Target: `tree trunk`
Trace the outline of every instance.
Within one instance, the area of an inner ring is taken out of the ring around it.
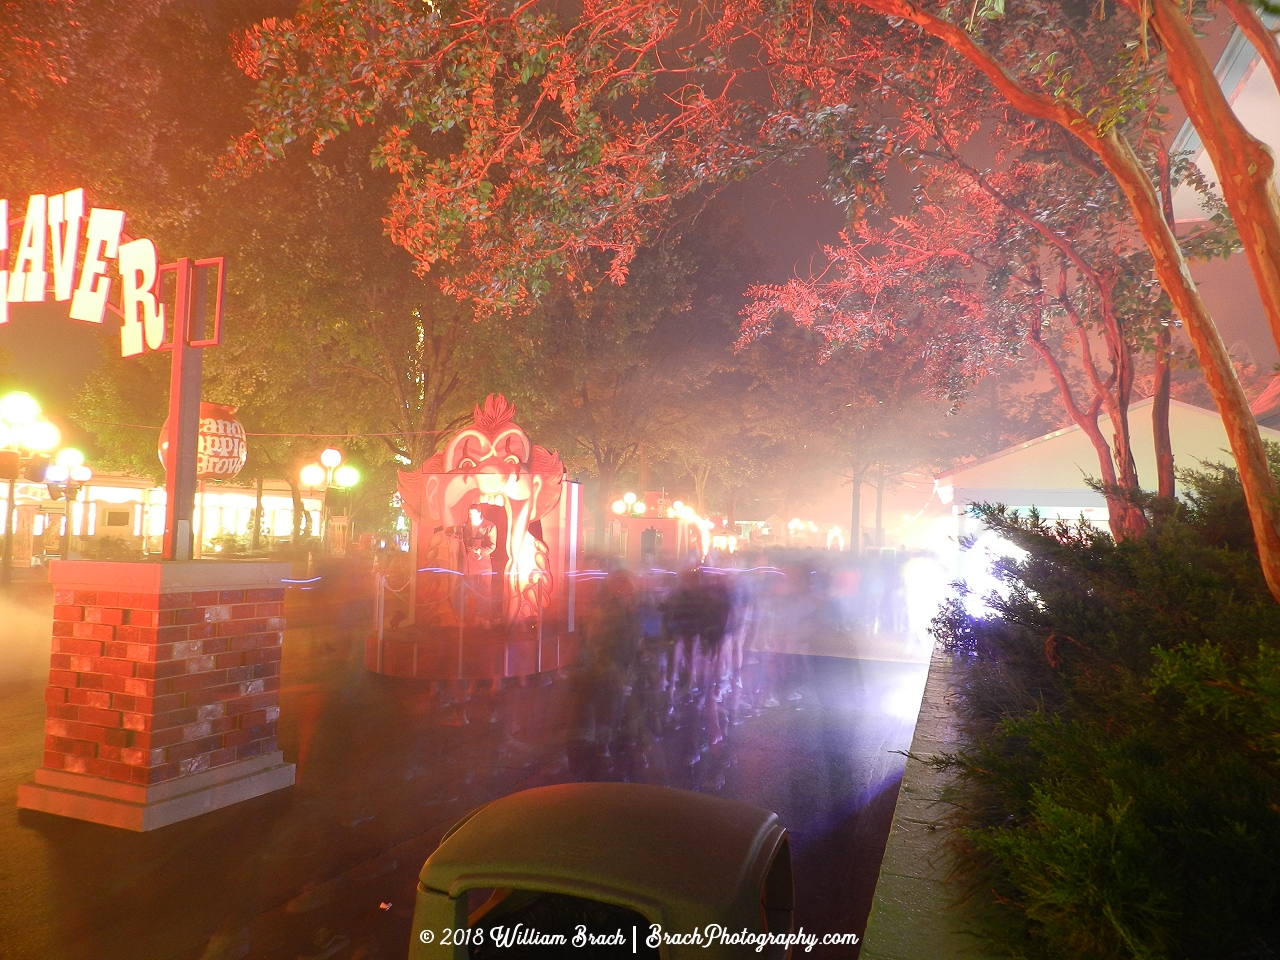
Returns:
[[[1168,74],[1213,164],[1227,205],[1232,214],[1257,285],[1274,340],[1280,347],[1280,202],[1273,178],[1276,163],[1268,147],[1248,133],[1232,109],[1192,29],[1179,6],[1171,0],[1150,0],[1149,6],[1155,31],[1165,48]],[[1267,62],[1269,69],[1276,58],[1273,51]]]
[[[1076,400],[1064,370],[1036,331],[1029,338],[1033,347],[1048,366],[1069,416],[1088,438],[1095,451],[1100,469],[1104,498],[1107,504],[1109,529],[1114,539],[1121,540],[1129,534],[1128,521],[1131,506],[1118,493],[1117,475],[1111,449],[1097,424],[1102,398],[1096,388],[1093,402],[1083,410]],[[1087,342],[1082,342],[1082,349],[1088,350]]]
[[[638,488],[637,493],[642,499],[649,489],[651,484],[651,474],[648,456],[646,446],[642,444],[638,448]]]
[[[1158,496],[1163,499],[1172,499],[1175,495],[1175,468],[1169,422],[1171,390],[1171,375],[1169,357],[1170,332],[1163,327],[1157,341],[1155,364],[1155,379],[1152,410],[1154,443],[1157,470]]]
[[[883,548],[883,526],[882,519],[883,497],[885,482],[884,471],[882,467],[877,473],[876,486],[875,527],[875,536],[874,540],[875,546],[878,550]]]
[[[1175,468],[1169,422],[1171,390],[1170,354],[1172,335],[1168,326],[1161,323],[1156,340],[1155,354],[1153,404],[1152,409],[1154,449],[1157,468],[1158,496],[1166,503],[1163,509],[1169,509],[1175,494]],[[1158,181],[1162,212],[1170,229],[1175,230],[1176,219],[1173,206],[1170,162],[1166,146],[1162,140],[1157,150]]]
[[[608,548],[608,525],[614,516],[610,509],[610,494],[614,487],[614,474],[598,471],[597,481],[598,485],[594,499],[594,549],[602,556]]]
[[[700,516],[706,516],[706,491],[709,481],[711,469],[709,464],[701,464],[690,471],[695,487],[696,510]]]
[[[1115,315],[1113,298],[1114,278],[1098,284],[1103,328],[1103,333],[1114,380],[1114,392],[1101,386],[1099,396],[1111,422],[1113,436],[1110,455],[1114,462],[1119,495],[1115,499],[1121,512],[1123,536],[1140,536],[1146,528],[1146,518],[1136,499],[1141,489],[1132,450],[1128,413],[1134,375],[1132,352],[1124,337],[1120,319]]]
[[[1146,527],[1146,517],[1136,500],[1141,488],[1132,449],[1128,410],[1131,401],[1134,372],[1131,351],[1117,328],[1115,335],[1119,343],[1111,352],[1117,381],[1114,395],[1107,391],[1104,399],[1113,427],[1112,455],[1116,463],[1119,486],[1125,495],[1124,499],[1126,535],[1140,536]]]
[[[1216,326],[1195,285],[1173,230],[1166,222],[1158,198],[1135,152],[1115,127],[1100,132],[1095,123],[1067,103],[1025,88],[959,25],[945,21],[902,0],[859,0],[862,6],[913,22],[978,67],[1010,104],[1028,115],[1059,124],[1095,153],[1117,181],[1131,205],[1139,231],[1152,254],[1157,276],[1185,323],[1212,394],[1222,416],[1246,498],[1262,571],[1273,598],[1280,602],[1280,499],[1254,417]],[[1185,49],[1186,63],[1177,63],[1179,52],[1169,46],[1169,59],[1183,103],[1206,124],[1195,123],[1203,141],[1217,153],[1230,154],[1236,145],[1251,148],[1234,159],[1225,156],[1217,174],[1225,184],[1239,173],[1248,175],[1224,192],[1248,250],[1270,249],[1271,266],[1277,273],[1276,284],[1258,282],[1274,335],[1280,343],[1280,214],[1270,179],[1273,166],[1269,153],[1239,127],[1210,70],[1196,81],[1206,97],[1216,96],[1221,105],[1208,110],[1197,89],[1183,87],[1204,56],[1177,8],[1168,0],[1153,0],[1157,30],[1168,29],[1173,43]],[[1216,129],[1209,120],[1229,126],[1228,117],[1240,134]],[[1237,191],[1258,202],[1235,207],[1242,200]],[[1228,142],[1214,142],[1215,135]]]
[[[290,475],[288,479],[292,501],[292,547],[295,553],[299,550],[304,529],[309,525],[309,517],[305,510],[300,491],[295,479]]]
[[[850,543],[854,556],[860,556],[862,552],[861,527],[861,498],[863,479],[861,471],[856,471],[852,480],[851,515],[851,522]]]
[[[256,480],[256,502],[251,537],[251,551],[258,552],[260,545],[260,535],[263,522],[262,504],[263,498],[263,477],[259,476]]]

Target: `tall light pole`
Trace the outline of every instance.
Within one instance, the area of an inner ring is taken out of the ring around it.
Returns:
[[[71,553],[70,548],[74,513],[73,506],[80,490],[92,477],[92,471],[84,463],[84,455],[77,449],[65,448],[57,454],[56,461],[45,470],[44,479],[50,495],[54,500],[65,499],[65,513],[59,555],[62,560],[70,560]]]
[[[314,490],[320,488],[324,489],[325,495],[322,505],[321,526],[322,552],[328,553],[329,537],[328,533],[330,510],[328,491],[333,487],[348,490],[359,482],[360,476],[356,468],[343,464],[343,453],[335,448],[326,448],[319,456],[320,463],[307,464],[300,470],[300,479],[304,487]]]
[[[13,536],[16,519],[16,483],[19,477],[39,482],[43,480],[48,461],[44,456],[58,445],[60,434],[54,425],[41,417],[39,403],[25,392],[12,392],[0,398],[0,479],[8,480],[8,494],[5,507],[3,553],[0,563],[0,582],[7,587],[12,581]]]

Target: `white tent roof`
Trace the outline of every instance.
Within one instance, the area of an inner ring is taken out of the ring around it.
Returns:
[[[1099,463],[1092,444],[1080,427],[1073,425],[936,475],[941,498],[959,504],[997,502],[1016,507],[1065,508],[1104,507],[1103,497],[1088,487],[1084,479],[1099,477]],[[1203,462],[1234,463],[1221,417],[1214,411],[1173,400],[1170,411],[1170,433],[1177,469],[1196,468]],[[1150,398],[1129,406],[1131,443],[1142,488],[1152,490],[1157,486],[1151,411],[1153,403]],[[1104,437],[1110,442],[1112,431],[1108,416],[1098,419]],[[1264,440],[1280,441],[1280,431],[1259,427]]]
[[[1235,113],[1249,133],[1270,147],[1273,154],[1280,156],[1280,96],[1269,70],[1262,64],[1254,48],[1237,27],[1219,61],[1215,73]],[[1218,178],[1213,165],[1191,123],[1187,120],[1172,144],[1172,152],[1190,152],[1197,166],[1210,183],[1216,184]],[[1204,220],[1205,215],[1195,190],[1183,185],[1175,192],[1173,200],[1175,216],[1178,221]],[[1276,16],[1263,13],[1261,18],[1274,30],[1277,20]]]

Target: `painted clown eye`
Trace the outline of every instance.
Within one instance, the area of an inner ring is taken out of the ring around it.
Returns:
[[[474,469],[476,466],[476,462],[468,457],[461,460],[458,465],[458,469]]]
[[[513,465],[517,465],[521,462],[518,457],[514,455],[509,455],[506,459],[506,463]]]

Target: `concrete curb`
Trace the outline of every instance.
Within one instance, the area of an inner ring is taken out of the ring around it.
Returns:
[[[903,777],[860,956],[861,960],[995,960],[996,956],[970,932],[972,925],[963,906],[956,904],[957,890],[947,882],[954,863],[944,819],[951,808],[946,794],[951,778],[927,765],[928,759],[954,750],[960,741],[954,707],[955,667],[950,655],[935,647],[910,752]]]

